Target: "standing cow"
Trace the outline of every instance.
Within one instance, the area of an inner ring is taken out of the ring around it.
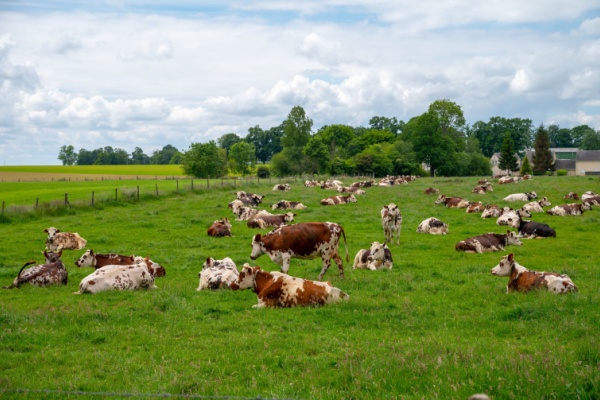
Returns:
[[[399,239],[401,231],[402,225],[402,216],[399,207],[393,203],[384,206],[380,212],[381,216],[382,225],[386,242],[393,243],[393,238],[396,237],[397,244],[399,244]]]
[[[346,260],[349,261],[345,232],[340,225],[330,222],[310,222],[291,225],[285,225],[275,229],[264,236],[258,234],[253,237],[251,259],[255,260],[263,254],[267,254],[272,261],[280,265],[282,272],[287,274],[291,258],[313,259],[318,257],[322,257],[322,269],[318,279],[321,280],[331,264],[332,257],[338,266],[340,272],[340,276],[344,276],[343,263],[338,253],[339,238],[343,236],[346,249]]]

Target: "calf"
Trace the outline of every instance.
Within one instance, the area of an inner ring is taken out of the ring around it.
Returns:
[[[312,306],[321,306],[325,304],[337,302],[341,300],[348,300],[349,296],[339,289],[332,286],[330,282],[320,282],[303,279],[276,272],[268,272],[264,271],[259,267],[252,267],[246,263],[243,267],[239,275],[238,280],[231,285],[232,289],[236,290],[247,289],[251,289],[258,295],[258,303],[252,308],[279,307]]]
[[[195,290],[200,291],[204,289],[209,289],[214,290],[226,288],[230,288],[233,283],[237,281],[239,273],[235,264],[231,258],[227,257],[221,260],[216,260],[210,257],[209,256],[203,265],[202,269],[199,273],[199,287]]]
[[[583,202],[583,204],[590,207],[590,210],[592,205],[599,206],[600,204],[600,196],[593,196],[595,197],[590,197],[585,199]]]
[[[468,253],[477,253],[503,251],[509,245],[517,245],[521,247],[522,243],[514,232],[508,231],[506,234],[502,234],[490,233],[477,236],[466,239],[457,243],[455,247],[456,251],[464,251]]]
[[[469,201],[463,198],[459,197],[448,197],[443,194],[438,197],[438,198],[435,202],[435,204],[443,204],[446,206],[444,207],[453,208],[467,208],[469,204]]]
[[[525,204],[522,208],[530,213],[535,212],[544,212],[543,207],[548,206],[552,205],[551,204],[548,200],[546,196],[540,200]]]
[[[402,225],[402,216],[399,208],[394,203],[390,203],[390,204],[383,207],[380,213],[385,240],[387,242],[392,243],[395,235],[397,244],[399,244],[399,239],[401,231]]]
[[[275,191],[287,191],[291,190],[291,188],[289,184],[276,184],[273,188],[272,190]]]
[[[427,195],[439,193],[439,189],[434,188],[432,187],[428,187],[424,192],[424,194],[428,194]]]
[[[275,210],[282,210],[295,209],[293,210],[299,209],[303,209],[308,208],[300,202],[290,201],[284,200],[280,200],[280,201],[272,205],[272,209]]]
[[[393,265],[392,256],[391,252],[385,242],[382,244],[374,241],[369,249],[363,249],[359,250],[354,259],[353,269],[365,269],[375,270],[385,268],[392,269]]]
[[[570,192],[564,196],[564,200],[565,199],[579,200],[580,199],[578,194],[574,192]]]
[[[44,251],[43,253],[46,259],[45,263],[25,269],[27,266],[37,263],[33,260],[25,263],[11,285],[2,287],[6,289],[18,288],[23,284],[29,283],[34,286],[44,287],[56,284],[61,285],[67,285],[68,281],[68,273],[65,266],[60,258],[62,254],[62,249],[58,253],[51,251]]]
[[[505,201],[529,201],[533,199],[537,198],[537,194],[534,192],[530,192],[526,193],[522,193],[512,194],[504,198]]]
[[[68,249],[79,250],[85,247],[87,241],[81,237],[80,237],[78,233],[66,232],[62,232],[58,229],[54,227],[51,227],[44,230],[44,232],[48,234],[46,241],[46,249],[54,251],[60,251],[63,249]]]
[[[228,218],[224,218],[216,221],[208,228],[207,233],[209,236],[218,237],[222,237],[227,236],[231,237],[232,235],[231,231],[232,225]]]
[[[107,265],[130,265],[135,263],[135,255],[125,256],[117,254],[101,254],[95,253],[92,249],[88,249],[79,259],[74,262],[77,267],[93,267],[97,269],[101,268]]]
[[[437,235],[444,235],[448,233],[448,224],[444,223],[440,220],[433,217],[431,217],[421,222],[417,228],[416,233],[427,233]]]
[[[258,228],[263,229],[269,227],[278,227],[282,225],[293,222],[294,218],[297,215],[290,212],[285,214],[273,215],[257,215],[248,220],[247,226],[251,228]]]
[[[356,195],[361,195],[366,193],[365,191],[357,187],[345,187],[341,186],[337,188],[337,191],[341,193],[350,193]]]
[[[498,265],[491,270],[492,275],[499,276],[508,276],[507,293],[516,292],[527,292],[536,289],[546,290],[556,294],[564,294],[570,292],[578,292],[577,288],[568,275],[549,272],[541,272],[529,270],[515,261],[512,253],[502,257]]]
[[[556,237],[556,232],[546,224],[520,219],[517,229],[520,236],[526,238],[537,238],[552,237]]]
[[[345,232],[340,225],[330,222],[311,222],[292,225],[282,225],[262,237],[259,233],[252,238],[252,252],[250,258],[255,260],[263,254],[267,254],[272,260],[280,265],[282,273],[287,273],[291,258],[313,259],[317,257],[322,257],[322,269],[319,277],[320,281],[331,264],[331,259],[335,260],[340,272],[340,276],[344,276],[343,264],[338,252],[339,238],[343,236],[346,248],[346,260],[349,261]]]
[[[105,291],[119,290],[154,289],[158,288],[154,285],[155,277],[145,262],[141,261],[131,265],[109,265],[96,270],[91,274],[86,277],[80,282],[79,289],[75,294],[92,293],[97,293]]]
[[[357,200],[354,195],[350,194],[351,195],[343,196],[341,195],[333,196],[323,199],[320,202],[321,205],[334,205],[351,203],[355,203],[358,201]]]
[[[552,215],[558,216],[575,215],[581,215],[585,211],[591,209],[591,205],[585,203],[579,204],[581,203],[574,203],[570,204],[556,206],[551,209],[546,211],[547,214]]]
[[[466,213],[470,213],[483,212],[484,208],[483,204],[480,202],[469,202],[469,204],[467,208],[466,209]]]

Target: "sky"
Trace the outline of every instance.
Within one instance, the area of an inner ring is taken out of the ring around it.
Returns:
[[[132,152],[137,146],[149,155],[169,144],[185,152],[192,143],[206,143],[230,132],[244,137],[252,126],[267,129],[281,124],[294,106],[301,106],[312,120],[315,133],[323,125],[342,124],[367,127],[373,115],[406,121],[425,112],[433,101],[445,99],[459,104],[469,125],[495,117],[531,119],[534,126],[556,124],[565,129],[585,124],[600,131],[600,3],[595,0],[481,0],[367,0],[152,0],[148,1],[0,0],[0,165],[61,165],[58,155],[62,145],[73,145],[76,152],[110,146]]]

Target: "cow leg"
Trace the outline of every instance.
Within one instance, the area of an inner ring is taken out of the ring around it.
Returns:
[[[288,274],[288,272],[290,264],[291,256],[287,255],[282,255],[281,270],[282,273],[287,274]]]

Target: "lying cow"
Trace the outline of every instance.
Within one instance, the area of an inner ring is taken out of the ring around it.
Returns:
[[[290,191],[291,189],[290,185],[286,183],[287,184],[276,184],[273,188],[272,190],[275,191]]]
[[[529,201],[534,199],[537,198],[537,194],[534,192],[530,192],[526,193],[518,193],[509,195],[504,198],[505,201]]]
[[[252,267],[246,263],[239,274],[238,280],[231,285],[233,290],[251,289],[258,295],[258,303],[252,308],[279,307],[310,306],[320,306],[327,304],[349,299],[348,295],[339,289],[332,286],[330,282],[321,282],[301,279],[277,272],[268,272],[264,271],[259,267]]]
[[[354,259],[353,269],[365,269],[376,270],[384,268],[392,269],[393,265],[392,256],[391,252],[385,242],[383,244],[378,242],[373,242],[368,250],[363,249],[359,250]]]
[[[431,195],[431,194],[435,194],[439,193],[439,189],[431,187],[428,187],[424,192],[424,194]]]
[[[482,212],[481,218],[496,218],[500,216],[502,214],[503,210],[496,205],[494,204],[486,204]]]
[[[304,184],[305,187],[313,187],[320,186],[322,182],[306,180]]]
[[[484,205],[481,203],[483,202],[469,202],[469,204],[467,208],[466,209],[466,213],[470,213],[483,212],[484,210]]]
[[[550,227],[546,224],[527,220],[520,219],[517,228],[520,236],[526,238],[535,238],[556,237],[556,231]]]
[[[581,196],[581,200],[584,201],[589,198],[598,196],[599,195],[594,192],[590,191],[585,191]]]
[[[262,237],[259,233],[252,238],[252,252],[250,258],[255,260],[263,254],[267,254],[273,261],[281,266],[281,271],[287,274],[291,258],[313,259],[317,257],[322,257],[322,269],[318,279],[321,280],[331,264],[331,259],[335,260],[340,272],[340,276],[344,276],[343,263],[338,253],[339,238],[343,236],[346,249],[346,260],[349,261],[345,232],[340,225],[330,222],[311,222],[292,225],[282,225]]]
[[[375,181],[373,180],[369,180],[367,181],[363,181],[355,182],[351,184],[351,187],[371,187],[375,186]]]
[[[308,208],[300,202],[283,200],[280,200],[280,201],[272,205],[272,209],[275,210],[284,210],[293,209],[295,210]]]
[[[514,292],[526,292],[536,289],[548,290],[550,292],[557,294],[564,294],[570,292],[578,292],[577,288],[568,275],[549,272],[541,272],[529,270],[515,261],[512,253],[502,257],[498,265],[491,270],[492,275],[499,276],[508,276],[507,293]]]
[[[85,247],[87,241],[81,237],[78,233],[66,232],[62,232],[58,229],[54,227],[51,227],[44,230],[44,231],[48,236],[46,240],[46,249],[54,251],[61,251],[62,249],[66,249],[79,250]]]
[[[118,290],[157,289],[155,282],[155,277],[152,272],[148,267],[146,262],[140,261],[131,265],[109,265],[96,270],[91,274],[86,277],[80,282],[79,289],[75,294],[92,293],[97,293],[105,291]]]
[[[595,197],[590,197],[585,199],[583,202],[583,204],[590,207],[590,209],[592,205],[599,206],[600,206],[600,196],[593,196]]]
[[[390,205],[385,205],[380,212],[381,216],[382,225],[386,242],[392,243],[395,236],[397,244],[399,244],[399,238],[401,233],[402,223],[402,216],[399,207],[392,203],[388,204]]]
[[[498,218],[496,222],[497,225],[501,226],[505,225],[510,226],[516,229],[519,225],[520,220],[524,217],[527,218],[531,217],[531,214],[522,208],[515,211],[511,209],[508,210],[504,210],[502,214]]]
[[[97,269],[101,268],[107,265],[130,265],[135,263],[135,255],[125,256],[117,254],[103,254],[95,253],[92,249],[88,249],[79,259],[74,262],[77,267],[93,267]]]
[[[519,182],[519,178],[518,177],[514,177],[504,176],[505,177],[501,177],[498,181],[498,184],[502,184],[517,183]]]
[[[492,185],[489,183],[485,184],[481,184],[477,186],[474,187],[471,192],[477,194],[485,194],[488,192],[492,192],[493,190]]]
[[[222,218],[224,219],[214,221],[214,223],[208,228],[207,233],[210,236],[216,237],[233,236],[231,231],[232,225],[228,218]]]
[[[537,201],[532,202],[525,204],[522,208],[530,213],[535,212],[544,212],[544,211],[543,207],[550,206],[551,204],[546,197],[543,198]]]
[[[340,195],[328,197],[320,201],[320,204],[325,206],[329,205],[333,206],[334,205],[343,204],[354,203],[358,202],[354,195],[351,194],[346,196]]]
[[[204,289],[209,289],[214,290],[226,288],[230,288],[233,283],[237,281],[239,273],[235,264],[231,258],[227,257],[221,260],[216,260],[210,257],[209,256],[203,265],[202,269],[199,273],[199,287],[195,290],[200,291]]]
[[[236,215],[236,220],[241,221],[250,219],[255,216],[259,214],[264,215],[272,215],[271,213],[265,210],[259,210],[249,207],[243,206],[239,206],[236,204],[234,204],[233,211],[234,215]]]
[[[294,218],[296,214],[289,212],[285,214],[273,215],[257,215],[248,220],[247,225],[250,228],[258,228],[263,229],[269,227],[278,227],[293,222]]]
[[[477,253],[503,251],[509,245],[517,245],[521,247],[522,243],[514,232],[508,231],[506,234],[489,233],[469,238],[458,242],[455,248],[458,251],[464,251],[468,253]]]
[[[448,197],[443,194],[438,197],[438,198],[435,202],[435,204],[442,204],[446,207],[451,208],[467,208],[469,204],[469,201],[463,198],[459,197],[454,197],[452,196]]]
[[[578,194],[574,192],[570,192],[564,196],[564,199],[578,200],[580,199]]]
[[[551,209],[546,211],[547,214],[552,215],[558,216],[577,215],[581,215],[587,210],[591,210],[591,205],[584,203],[570,203],[572,204],[560,205],[556,206]]]
[[[366,193],[365,191],[357,187],[345,187],[341,186],[337,188],[337,191],[341,193],[350,193],[354,195],[361,195]]]
[[[330,189],[337,190],[338,187],[343,186],[343,184],[341,181],[337,180],[326,180],[328,181],[321,182],[320,187],[323,189]]]
[[[444,223],[440,220],[433,217],[431,217],[421,222],[417,228],[416,233],[427,233],[435,235],[444,235],[448,233],[448,224]]]
[[[248,202],[252,206],[256,206],[261,203],[264,196],[258,195],[259,194],[248,193],[243,191],[240,191],[236,192],[237,199],[242,201],[244,202]]]
[[[36,261],[30,261],[24,264],[11,285],[2,287],[6,289],[18,288],[22,285],[28,283],[34,286],[43,287],[56,284],[59,285],[67,285],[68,281],[68,272],[61,259],[62,250],[57,253],[53,251],[44,251],[44,255],[46,259],[45,263],[25,269],[28,265],[36,264]]]

